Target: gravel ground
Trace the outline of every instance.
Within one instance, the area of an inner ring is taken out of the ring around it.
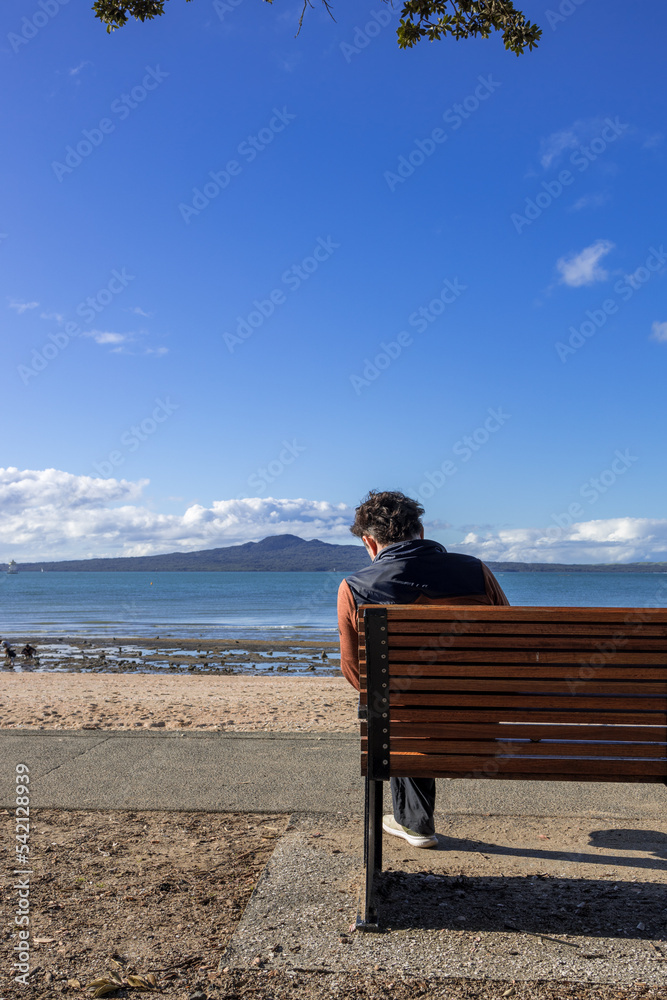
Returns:
[[[83,988],[91,981],[111,971],[122,977],[154,974],[163,996],[180,998],[216,976],[218,960],[245,907],[257,879],[288,819],[282,815],[265,815],[39,810],[30,823],[30,914],[31,972],[28,985],[12,981],[12,953],[16,940],[13,920],[17,903],[10,876],[5,875],[0,936],[0,996],[4,999],[92,995]],[[13,820],[6,811],[2,817],[3,855],[13,852]],[[120,990],[114,996],[138,995],[137,990]]]

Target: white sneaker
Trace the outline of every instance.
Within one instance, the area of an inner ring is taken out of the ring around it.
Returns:
[[[435,834],[425,835],[417,833],[404,826],[400,825],[391,814],[383,816],[383,830],[395,836],[401,837],[405,840],[412,846],[418,848],[430,848],[436,846],[438,842]]]

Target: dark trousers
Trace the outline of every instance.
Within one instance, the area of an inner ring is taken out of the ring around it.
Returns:
[[[430,835],[434,833],[434,813],[436,786],[434,778],[418,778],[392,777],[390,780],[392,795],[394,817],[397,822],[415,832],[424,835]]]

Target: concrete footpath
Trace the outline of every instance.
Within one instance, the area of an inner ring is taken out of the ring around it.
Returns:
[[[326,972],[370,970],[417,977],[458,978],[511,982],[538,980],[667,986],[666,903],[667,825],[662,821],[561,818],[454,816],[437,818],[438,847],[428,851],[415,850],[396,837],[384,836],[384,870],[378,896],[383,933],[350,933],[362,874],[362,820],[296,815],[274,851],[221,961],[221,969],[315,969]],[[507,995],[497,988],[488,995]]]
[[[150,809],[218,811],[297,812],[354,815],[363,813],[363,784],[358,736],[334,733],[316,734],[185,732],[105,732],[101,730],[0,730],[0,808],[12,807],[16,764],[23,763],[30,767],[31,804],[34,808],[97,809]],[[663,818],[666,812],[667,792],[662,785],[583,783],[573,782],[469,781],[440,781],[439,811],[450,815],[579,816]]]

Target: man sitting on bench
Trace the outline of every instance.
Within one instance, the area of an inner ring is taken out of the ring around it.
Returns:
[[[398,492],[371,491],[356,510],[351,532],[361,538],[372,560],[371,564],[345,579],[338,590],[338,617],[341,653],[341,669],[347,680],[359,691],[357,607],[364,604],[453,604],[509,605],[509,601],[488,567],[475,557],[448,552],[440,543],[425,539],[421,518],[425,511],[419,503]],[[383,816],[383,829],[390,834],[401,837],[414,847],[427,848],[437,845],[434,826],[435,779],[391,777],[393,815]]]

